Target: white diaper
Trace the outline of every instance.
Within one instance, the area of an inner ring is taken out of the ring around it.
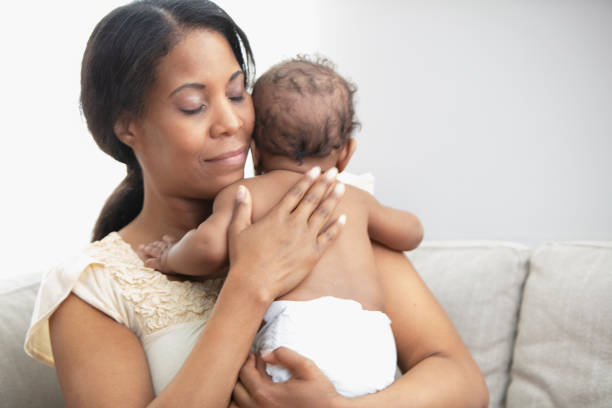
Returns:
[[[264,317],[266,323],[256,335],[253,345],[254,351],[262,354],[283,346],[291,349],[312,360],[334,385],[337,391],[344,396],[353,397],[376,392],[385,388],[394,381],[397,361],[395,344],[388,317],[383,312],[363,310],[361,304],[356,301],[331,297],[323,297],[308,301],[274,301]],[[266,369],[276,383],[288,380],[291,375],[284,367],[268,365]]]

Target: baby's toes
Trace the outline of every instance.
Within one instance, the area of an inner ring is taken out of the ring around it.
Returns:
[[[150,258],[146,260],[145,261],[144,263],[146,267],[159,270],[160,268],[160,264],[157,258]]]
[[[159,255],[159,251],[155,243],[150,243],[143,246],[143,252],[146,256],[151,257],[156,257]]]
[[[161,253],[163,249],[164,246],[162,242],[157,241],[150,244],[150,252],[152,255],[153,256],[158,257]]]
[[[169,235],[165,235],[162,237],[162,241],[166,244],[169,245],[173,244],[178,240],[173,236]]]
[[[141,252],[142,253],[146,256],[151,256],[150,253],[150,249],[149,245],[147,245],[143,244],[139,246],[140,253]]]

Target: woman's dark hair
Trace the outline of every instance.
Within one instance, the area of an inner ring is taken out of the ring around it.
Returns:
[[[119,117],[124,114],[138,116],[144,112],[146,94],[154,82],[158,61],[170,52],[188,30],[199,28],[209,29],[219,33],[225,37],[245,75],[245,82],[250,82],[254,75],[254,61],[247,37],[226,12],[209,0],[143,0],[133,2],[112,11],[98,23],[89,39],[82,62],[81,77],[81,107],[89,129],[99,147],[105,152],[127,166],[127,176],[106,201],[96,222],[92,236],[93,241],[101,239],[109,233],[121,229],[137,216],[142,208],[144,196],[142,172],[131,148],[120,141],[114,133],[114,126]]]

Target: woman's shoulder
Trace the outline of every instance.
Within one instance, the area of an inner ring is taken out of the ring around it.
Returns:
[[[213,280],[205,282],[171,281],[164,274],[144,266],[142,261],[127,242],[114,231],[101,240],[92,243],[47,271],[42,280],[34,307],[31,324],[27,334],[25,347],[28,354],[49,364],[53,364],[53,358],[50,346],[48,319],[71,292],[95,308],[105,313],[119,323],[126,326],[141,338],[178,323],[206,319],[212,309],[223,280]]]
[[[130,317],[131,327],[140,336],[145,336],[175,324],[205,318],[212,309],[222,285],[223,279],[217,279],[200,282],[170,280],[165,274],[145,266],[142,260],[118,232],[112,232],[101,240],[91,243],[83,252],[90,265],[94,265],[88,273],[96,275],[89,285],[106,281],[110,282],[107,286],[122,307]],[[80,283],[75,286],[74,292],[78,295],[86,290]]]
[[[141,265],[140,259],[130,246],[121,236],[118,232],[111,232],[102,239],[91,243],[83,249],[81,255],[88,257],[105,265],[129,265],[136,266]]]
[[[31,324],[26,336],[25,351],[33,357],[52,365],[54,364],[49,335],[49,318],[71,292],[75,293],[89,304],[101,310],[116,320],[125,323],[123,317],[116,307],[109,306],[114,302],[109,302],[111,289],[110,274],[106,273],[109,264],[120,264],[126,256],[116,236],[110,235],[104,239],[91,244],[58,262],[43,275],[33,309]]]

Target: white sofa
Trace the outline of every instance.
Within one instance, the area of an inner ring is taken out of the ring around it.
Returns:
[[[446,310],[483,371],[490,391],[490,406],[516,408],[541,407],[612,407],[612,242],[548,243],[533,249],[517,244],[486,241],[454,241],[450,242],[426,242],[417,250],[408,254],[430,288]],[[0,407],[48,407],[63,406],[62,398],[53,369],[31,359],[23,353],[23,343],[38,284],[25,282],[7,289],[4,281],[5,288],[0,290]]]

